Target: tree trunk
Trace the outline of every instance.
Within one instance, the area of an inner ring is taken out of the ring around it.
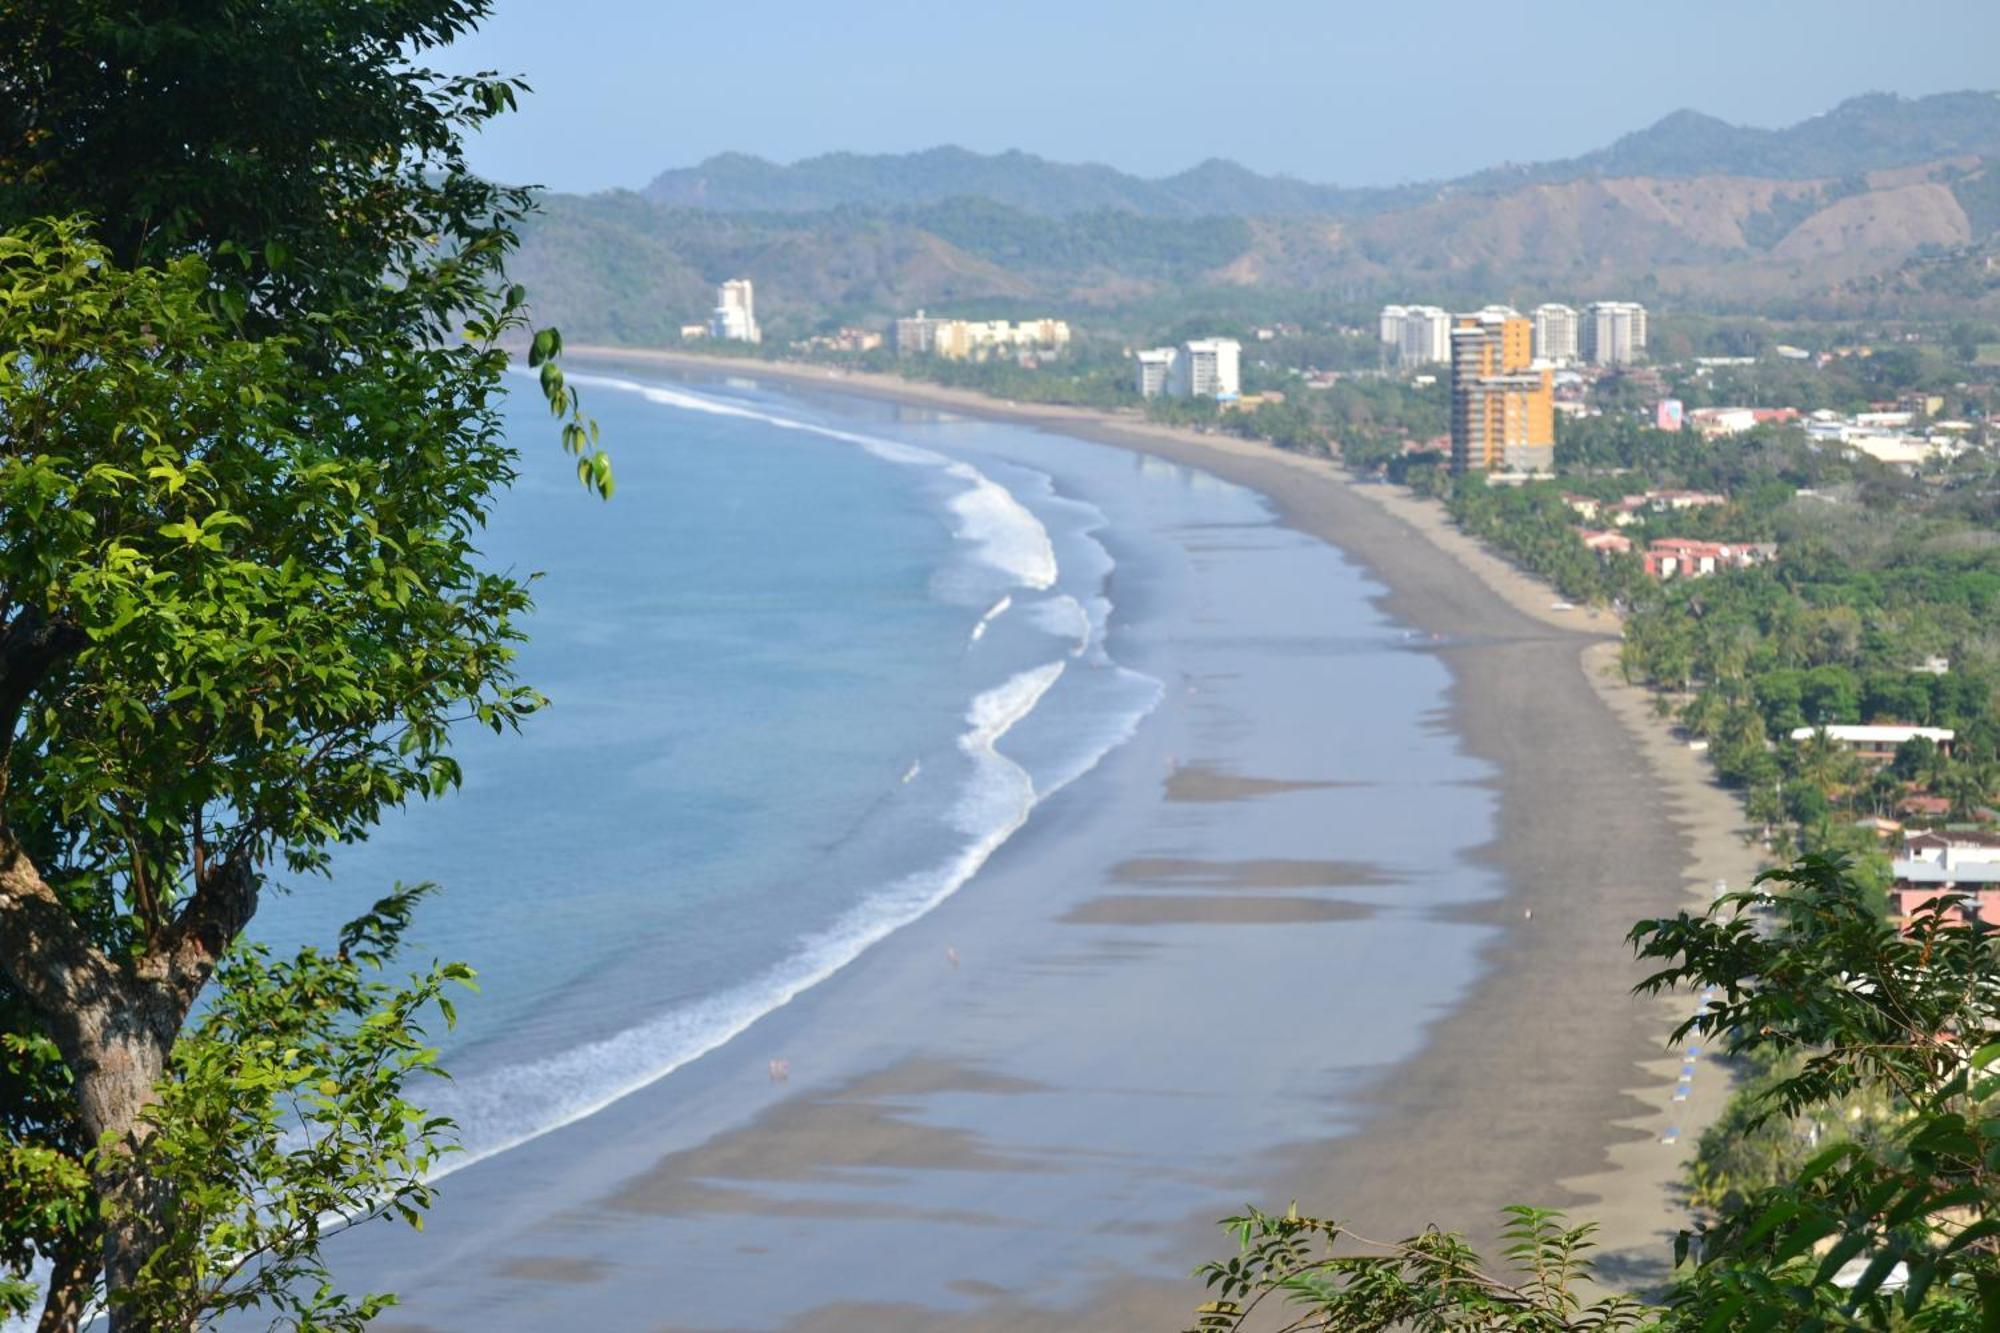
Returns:
[[[108,1317],[111,1333],[140,1333],[161,1327],[146,1313],[118,1299],[132,1291],[147,1260],[166,1238],[170,1222],[170,1201],[165,1190],[133,1160],[152,1130],[141,1115],[155,1100],[178,1023],[162,1010],[172,1007],[136,999],[99,1024],[101,1035],[89,1044],[93,1058],[78,1074],[78,1101],[91,1141],[102,1145],[93,1179],[102,1210],[101,1261],[109,1303]]]
[[[159,1333],[160,1321],[119,1301],[171,1229],[171,1201],[133,1160],[151,1131],[141,1115],[154,1101],[182,1023],[223,953],[256,911],[258,880],[248,858],[231,857],[198,876],[194,890],[152,948],[135,960],[114,960],[99,949],[0,824],[0,970],[33,1005],[75,1077],[78,1116],[86,1141],[100,1150],[93,1178],[103,1210],[102,1258],[111,1333]]]
[[[70,1237],[52,1258],[52,1270],[41,1316],[35,1333],[76,1333],[90,1302],[102,1264],[100,1241],[93,1231]]]

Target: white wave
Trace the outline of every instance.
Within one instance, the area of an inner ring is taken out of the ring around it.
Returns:
[[[1062,594],[1035,603],[1030,615],[1036,626],[1051,634],[1073,638],[1075,642],[1070,652],[1071,657],[1081,657],[1090,647],[1094,631],[1091,615],[1082,602],[1070,595]]]
[[[1010,608],[1014,602],[1010,594],[1001,596],[980,618],[971,631],[970,641],[976,643],[983,637],[991,623]]]
[[[639,394],[652,402],[679,409],[753,420],[784,429],[801,431],[856,445],[885,461],[937,470],[967,485],[947,503],[955,521],[955,535],[975,548],[979,560],[1005,573],[1026,588],[1040,590],[1053,586],[1059,573],[1050,534],[1038,519],[1008,491],[970,464],[918,446],[812,423],[684,391],[611,376],[579,374],[567,376],[571,383]]]
[[[876,942],[927,913],[958,890],[1028,818],[1038,799],[1028,772],[997,750],[998,741],[1036,706],[1065,671],[1060,660],[1021,673],[972,700],[958,747],[975,765],[974,779],[952,813],[953,822],[969,840],[948,862],[903,877],[863,901],[822,932],[806,938],[788,960],[753,981],[605,1038],[543,1059],[492,1071],[439,1089],[430,1110],[453,1117],[470,1141],[432,1177],[441,1177],[586,1118],[727,1043],[760,1019],[839,971]],[[476,1141],[480,1126],[514,1125],[486,1143]]]

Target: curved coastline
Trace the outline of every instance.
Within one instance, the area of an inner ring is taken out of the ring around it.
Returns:
[[[969,779],[945,818],[963,842],[948,858],[881,884],[824,928],[798,938],[783,962],[732,987],[590,1042],[521,1063],[481,1071],[442,1093],[437,1109],[453,1116],[467,1132],[467,1144],[429,1177],[437,1181],[578,1124],[725,1046],[760,1020],[836,975],[877,943],[924,916],[957,892],[1027,823],[1036,806],[1086,773],[1126,739],[1159,701],[1159,684],[1110,660],[1076,597],[1057,589],[1062,575],[1048,528],[1016,495],[968,462],[907,443],[812,422],[713,397],[611,376],[577,373],[573,384],[636,394],[666,409],[740,418],[856,448],[892,464],[945,476],[960,488],[938,501],[970,563],[987,571],[1007,590],[996,597],[962,585],[978,582],[943,566],[933,578],[942,599],[978,612],[967,645],[971,647],[1026,594],[1050,594],[1028,603],[1037,623],[1052,636],[1067,638],[1071,614],[1084,624],[1052,660],[1015,672],[969,699],[954,747],[970,766]],[[998,747],[1059,683],[1072,660],[1094,646],[1095,662],[1142,687],[1104,733],[1076,747],[1058,772],[1037,778]],[[915,760],[896,785],[906,788],[924,769]]]
[[[1674,1182],[1698,1132],[1727,1092],[1713,1069],[1685,1104],[1671,1100],[1678,1064],[1664,1042],[1684,1000],[1636,1001],[1628,990],[1639,974],[1623,941],[1632,921],[1705,901],[1715,879],[1744,883],[1759,864],[1737,833],[1743,821],[1733,799],[1651,713],[1646,695],[1616,679],[1616,621],[1554,608],[1555,593],[1452,528],[1439,507],[1383,485],[1357,484],[1335,465],[1250,442],[1153,425],[1130,415],[1005,402],[886,376],[830,373],[824,368],[612,348],[571,348],[578,360],[623,360],[691,373],[720,373],[1023,425],[1159,457],[1249,488],[1267,497],[1287,524],[1343,550],[1388,588],[1381,602],[1394,617],[1434,637],[1454,680],[1446,712],[1467,748],[1499,771],[1500,834],[1478,854],[1504,876],[1508,897],[1467,915],[1501,927],[1471,997],[1434,1025],[1421,1053],[1387,1076],[1369,1099],[1375,1112],[1354,1134],[1294,1149],[1270,1165],[1268,1203],[1291,1197],[1384,1236],[1434,1223],[1489,1235],[1498,1208],[1517,1201],[1564,1207],[1598,1222],[1607,1278],[1637,1286],[1661,1276],[1679,1215]],[[1120,1289],[1106,1308],[1182,1310],[1173,1295]]]

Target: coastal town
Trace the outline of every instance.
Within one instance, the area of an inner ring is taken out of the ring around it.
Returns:
[[[1403,483],[1449,507],[1455,520],[1581,605],[1599,605],[1627,619],[1626,672],[1651,684],[1691,748],[1708,756],[1738,795],[1771,857],[1812,849],[1855,856],[1879,889],[1884,912],[1904,923],[1939,893],[1969,893],[1981,918],[2000,923],[2000,709],[1981,607],[1994,604],[1990,574],[1958,576],[1975,601],[1930,620],[1923,603],[1888,599],[1873,624],[1860,619],[1827,642],[1772,652],[1767,610],[1736,631],[1741,647],[1688,643],[1688,600],[1709,581],[1753,578],[1751,598],[1787,597],[1807,570],[1827,576],[1826,532],[1855,517],[1874,524],[1885,500],[1934,527],[1996,467],[1990,379],[1924,373],[1924,333],[1915,329],[1810,349],[1775,339],[1757,353],[1659,355],[1659,316],[1633,299],[1451,309],[1391,302],[1368,324],[1343,325],[1317,337],[1295,324],[1233,325],[1171,344],[1107,347],[1068,317],[970,318],[917,311],[878,329],[844,326],[791,341],[785,355],[983,387],[996,394],[1101,403],[1170,424],[1266,439],[1285,448],[1338,454],[1355,475]],[[723,283],[710,321],[683,329],[688,342],[756,343],[748,278]],[[1285,364],[1290,343],[1327,347],[1346,365]],[[1880,389],[1833,404],[1825,386],[1845,381]],[[1341,411],[1347,401],[1389,408],[1357,419]]]

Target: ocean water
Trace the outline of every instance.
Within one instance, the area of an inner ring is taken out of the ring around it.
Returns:
[[[1106,648],[1116,570],[1095,505],[1059,496],[1048,474],[994,457],[973,461],[899,438],[891,423],[726,381],[699,388],[613,374],[572,375],[616,454],[618,498],[603,505],[575,486],[536,392],[512,395],[508,426],[524,455],[521,481],[501,504],[483,546],[494,565],[540,575],[520,674],[554,700],[519,736],[465,735],[463,791],[391,818],[372,839],[339,855],[331,882],[308,880],[270,898],[254,929],[274,945],[321,939],[395,881],[439,883],[412,938],[411,958],[463,958],[479,968],[482,991],[442,1043],[453,1081],[425,1088],[427,1103],[460,1123],[463,1166],[580,1119],[722,1044],[953,894],[1050,797],[1127,738],[1162,696],[1161,682],[1117,662]]]

